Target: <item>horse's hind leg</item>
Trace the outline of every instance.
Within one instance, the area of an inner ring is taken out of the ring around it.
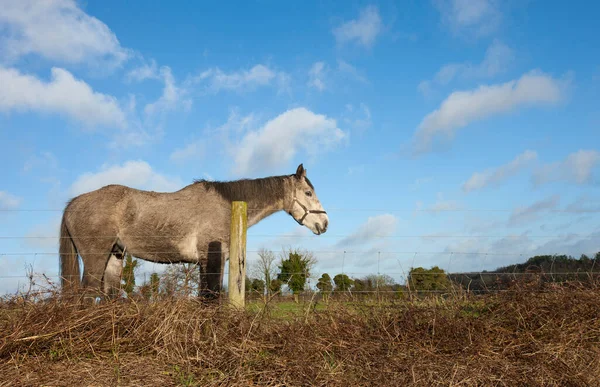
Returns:
[[[110,256],[106,265],[103,278],[103,290],[106,295],[109,299],[113,299],[119,296],[121,279],[123,267],[123,254],[113,252]]]
[[[101,296],[103,291],[102,285],[102,281],[109,257],[112,255],[112,247],[114,242],[110,240],[107,241],[104,238],[95,240],[83,249],[80,250],[80,254],[84,265],[82,280],[82,284],[84,289],[85,298],[92,298],[92,302],[97,297]]]

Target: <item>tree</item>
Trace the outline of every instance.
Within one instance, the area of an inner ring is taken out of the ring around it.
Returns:
[[[303,291],[305,286],[306,280],[310,275],[310,272],[316,261],[312,253],[306,251],[302,251],[298,249],[288,249],[287,251],[283,251],[279,265],[279,272],[277,279],[287,284],[287,285],[294,294],[294,300],[298,303],[298,293]]]
[[[143,284],[139,288],[139,293],[144,299],[149,300],[157,297],[159,292],[160,282],[160,278],[157,272],[153,272],[150,277],[150,281],[149,282],[145,280]]]
[[[353,281],[352,290],[356,292],[362,292],[366,290],[367,290],[367,286],[364,280],[363,279],[355,278]]]
[[[319,279],[316,286],[321,292],[330,292],[333,288],[332,281],[330,275],[327,273],[323,273],[321,277]]]
[[[451,283],[446,274],[445,271],[437,266],[435,266],[430,269],[425,269],[421,267],[413,268],[411,269],[407,280],[407,284],[411,289],[419,291],[428,291],[445,290],[450,289]]]
[[[159,273],[153,272],[150,277],[150,286],[152,294],[154,297],[159,294],[160,282],[160,278],[158,274]]]
[[[253,291],[261,295],[265,294],[264,293],[265,287],[265,282],[261,279],[255,278],[254,277],[249,284],[251,291]]]
[[[324,298],[326,302],[329,295],[333,288],[331,276],[327,273],[323,273],[321,277],[319,279],[316,285],[317,288],[319,289],[322,294],[323,292],[323,298]]]
[[[252,266],[250,271],[254,277],[262,280],[264,284],[270,284],[274,276],[275,268],[275,262],[276,258],[275,254],[271,251],[264,248],[260,248],[258,252],[258,259]],[[271,293],[270,287],[267,287],[267,296]]]
[[[122,289],[126,292],[128,296],[132,293],[135,287],[135,271],[139,264],[138,260],[133,258],[128,252],[125,258],[125,265],[122,272]]]
[[[197,294],[200,290],[200,267],[198,264],[190,263],[185,263],[181,264],[173,264],[169,265],[162,275],[160,282],[162,293],[168,296],[172,296],[179,295],[187,297],[193,294]]]
[[[251,288],[252,281],[246,273],[245,280],[245,289],[244,289],[246,293],[250,293],[252,289]]]
[[[271,294],[279,292],[283,283],[278,278],[277,280],[276,278],[271,280],[269,287]]]
[[[334,278],[333,280],[335,284],[335,290],[338,291],[346,291],[350,289],[354,282],[354,281],[345,274],[337,274]]]

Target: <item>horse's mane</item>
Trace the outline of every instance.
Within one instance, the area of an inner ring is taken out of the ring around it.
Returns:
[[[208,189],[212,189],[218,193],[224,198],[229,201],[237,201],[239,200],[246,201],[250,199],[257,199],[267,201],[277,200],[283,198],[285,191],[285,181],[290,175],[285,176],[275,176],[253,179],[244,179],[229,181],[213,181],[201,179],[194,180],[194,184],[201,184]]]

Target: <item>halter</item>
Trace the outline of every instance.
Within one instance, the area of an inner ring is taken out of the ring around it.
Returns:
[[[300,220],[298,220],[292,215],[291,210],[288,212],[292,217],[293,219],[297,221],[298,224],[303,225],[303,222],[307,215],[312,213],[315,214],[326,214],[326,211],[322,210],[310,210],[306,208],[303,204],[298,201],[296,197],[295,198],[294,196],[293,201],[294,202],[301,206],[304,211],[304,215],[302,216]]]

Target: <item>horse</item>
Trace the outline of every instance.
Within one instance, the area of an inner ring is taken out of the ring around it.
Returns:
[[[77,196],[67,202],[62,215],[59,244],[61,291],[65,294],[72,294],[81,290],[89,296],[113,298],[119,291],[124,257],[126,253],[143,260],[160,263],[194,263],[200,266],[201,296],[213,299],[218,296],[222,288],[224,267],[229,253],[231,210],[233,200],[247,202],[247,228],[279,211],[285,211],[300,225],[307,227],[317,236],[327,232],[329,219],[301,163],[294,174],[228,181],[195,180],[190,184],[175,192],[160,192],[141,190],[121,185],[112,184]],[[79,256],[83,264],[83,274],[80,273]]]

